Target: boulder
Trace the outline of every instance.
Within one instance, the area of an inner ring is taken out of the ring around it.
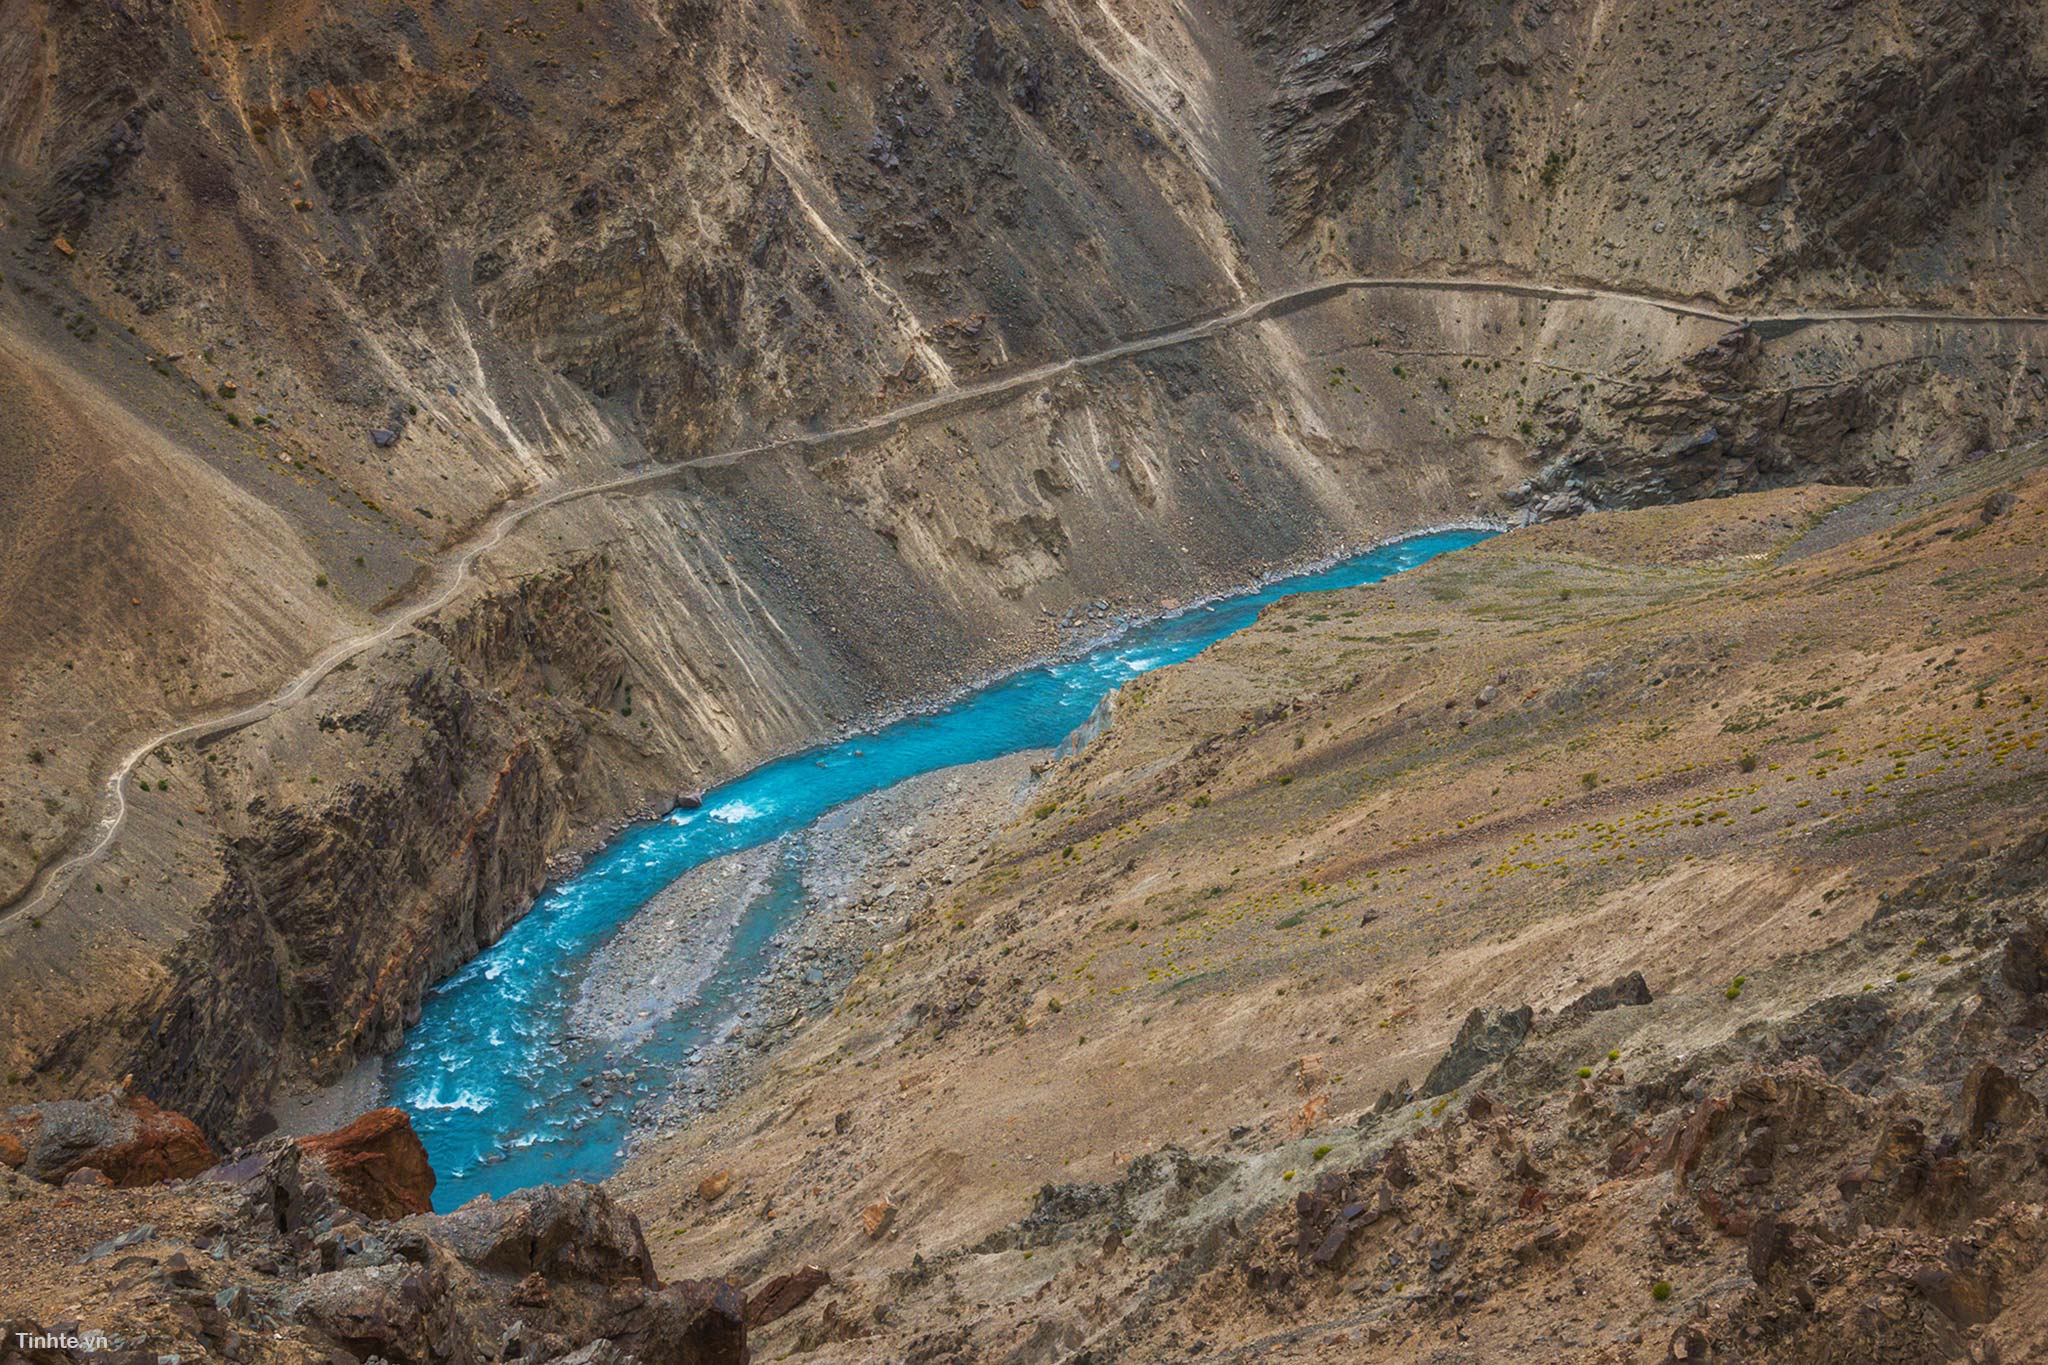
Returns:
[[[1908,1273],[1909,1282],[1924,1299],[1958,1327],[1966,1329],[1982,1324],[1997,1316],[2001,1307],[2000,1298],[1989,1275],[1979,1270],[1961,1269],[1940,1261],[1919,1265]]]
[[[1964,1137],[1973,1145],[1986,1145],[2003,1134],[2017,1130],[2039,1115],[2041,1105],[2018,1081],[1993,1062],[1979,1059],[1966,1078],[1959,1107],[1962,1113]]]
[[[387,1265],[346,1269],[312,1277],[286,1301],[286,1315],[293,1321],[324,1334],[359,1356],[379,1355],[401,1361],[419,1358],[413,1347],[425,1341],[428,1315],[438,1297],[429,1286],[427,1274],[415,1265],[396,1263]]]
[[[647,1365],[744,1365],[750,1356],[746,1346],[745,1304],[737,1288],[722,1280],[687,1280],[667,1283],[623,1329],[612,1334],[621,1346]]]
[[[62,1183],[71,1173],[88,1167],[97,1170],[116,1186],[132,1187],[195,1176],[213,1163],[215,1155],[198,1127],[182,1115],[160,1108],[143,1096],[111,1092],[91,1101],[52,1101],[17,1107],[0,1117],[0,1160],[46,1183]],[[19,1163],[7,1158],[18,1147],[22,1154]]]
[[[300,1139],[300,1150],[323,1169],[338,1201],[370,1218],[394,1220],[431,1211],[431,1195],[437,1181],[423,1145],[403,1112],[393,1107],[368,1112],[339,1130]]]
[[[2001,979],[2014,990],[2025,995],[2039,994],[2048,989],[2048,928],[2038,918],[2028,917],[2008,938],[2001,954],[1999,968]]]
[[[1771,1270],[1787,1259],[1793,1249],[1795,1231],[1792,1224],[1767,1211],[1759,1216],[1751,1226],[1747,1247],[1747,1263],[1752,1278],[1758,1285],[1769,1285]]]
[[[1469,1013],[1448,1051],[1426,1078],[1415,1098],[1423,1099],[1450,1093],[1517,1050],[1528,1037],[1534,1013],[1526,1004],[1516,1009],[1476,1008]]]
[[[239,1151],[230,1159],[202,1173],[205,1181],[233,1186],[239,1194],[242,1216],[254,1225],[289,1233],[313,1228],[334,1215],[339,1205],[325,1168],[307,1157],[295,1140],[277,1136]]]
[[[519,1191],[500,1199],[480,1198],[447,1215],[415,1215],[388,1226],[383,1233],[403,1265],[420,1269],[431,1308],[425,1325],[431,1353],[417,1339],[402,1351],[377,1347],[389,1359],[503,1359],[515,1331],[520,1355],[546,1360],[601,1341],[642,1365],[740,1365],[745,1359],[745,1301],[737,1289],[721,1281],[657,1281],[638,1221],[595,1185],[580,1182]],[[336,1293],[318,1307],[332,1335],[352,1324],[346,1313],[361,1310],[376,1324],[401,1318],[409,1299],[404,1278],[385,1277],[358,1281],[360,1300]]]
[[[1619,977],[1609,984],[1597,987],[1579,997],[1559,1012],[1567,1017],[1607,1011],[1626,1006],[1640,1006],[1652,1003],[1652,995],[1640,971],[1635,971]]]
[[[409,1217],[396,1225],[400,1235],[431,1240],[467,1266],[516,1278],[538,1273],[558,1289],[564,1281],[657,1286],[650,1255],[637,1219],[613,1201],[600,1187],[582,1182],[520,1190],[499,1199],[480,1198],[449,1214]]]
[[[747,1300],[744,1312],[745,1323],[751,1329],[780,1319],[800,1307],[820,1289],[831,1282],[829,1272],[814,1264],[807,1264],[795,1271],[771,1278]]]

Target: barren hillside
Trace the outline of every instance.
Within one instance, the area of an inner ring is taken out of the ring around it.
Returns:
[[[392,1046],[428,987],[521,914],[555,858],[676,793],[1072,640],[1076,609],[1099,600],[1135,614],[1407,527],[1475,516],[1515,520],[1814,481],[1894,483],[2009,443],[2038,424],[2040,273],[2042,16],[2028,5],[1697,5],[1620,13],[1599,5],[708,4],[470,0],[434,5],[0,2],[0,412],[0,1061],[21,1099],[76,1095],[125,1075],[223,1140],[265,1129],[273,1099]],[[812,444],[774,445],[1221,313],[1304,284],[1357,275],[1601,285],[1619,293],[1574,301],[1440,287],[1344,292],[1206,336]],[[97,855],[109,773],[154,735],[276,695],[326,650],[376,639],[248,725],[146,754],[120,784],[125,816]],[[535,513],[455,580],[456,557],[526,500],[672,463],[675,477]],[[1902,304],[1960,317],[1739,327],[1658,304],[1701,299],[1727,317]],[[382,639],[397,612],[454,582],[447,604]]]

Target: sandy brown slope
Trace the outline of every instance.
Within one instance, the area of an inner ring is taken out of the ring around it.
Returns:
[[[820,1259],[847,1282],[778,1339],[823,1359],[1056,1359],[1168,1358],[1312,1328],[1280,1358],[1344,1358],[1371,1341],[1408,1360],[1413,1330],[1441,1331],[1447,1360],[1507,1358],[1456,1346],[1470,1329],[1502,1350],[1662,1360],[1665,1330],[1696,1319],[1728,1341],[1755,1307],[1740,1268],[1759,1187],[1723,1170],[1727,1218],[1701,1213],[1664,1146],[1698,1103],[1738,1092],[1750,1058],[1776,1066],[1744,1113],[1786,1106],[1845,1130],[1763,1183],[1785,1212],[1859,1161],[1888,1122],[1924,1124],[1930,1150],[1973,1060],[2028,1067],[2025,999],[2000,982],[2000,926],[2038,897],[2038,854],[2019,848],[2044,817],[2042,594],[2048,485],[2036,453],[1982,462],[1948,484],[1870,507],[1825,487],[1580,520],[1510,535],[1377,587],[1290,601],[1203,658],[1125,687],[1108,733],[1050,774],[1029,816],[1005,832],[962,887],[862,975],[837,1013],[801,1034],[754,1092],[645,1153],[623,1178],[663,1258],[752,1276]],[[1504,1110],[1469,1113],[1456,1091],[1404,1107],[1475,1006],[1537,1009],[1521,1071],[1477,1070]],[[1474,1277],[1457,1248],[1521,1245],[1615,1173],[1634,1181],[1532,1276]],[[1862,1208],[1855,1217],[1956,1230],[2012,1199],[2040,1199],[2031,1167],[1991,1164],[1945,1213]],[[1389,1178],[1405,1207],[1329,1265],[1308,1260],[1339,1209]],[[1584,1016],[1562,1008],[1626,972],[1640,972],[1657,1003]],[[1462,1171],[1473,1144],[1556,1164],[1557,1179]],[[1336,1171],[1304,1248],[1281,1206]],[[1902,1338],[1899,1359],[1942,1359],[1953,1326]],[[1405,1136],[1424,1172],[1386,1175],[1388,1142]],[[1628,1305],[1595,1332],[1576,1295]],[[721,1169],[737,1189],[707,1206],[695,1184]],[[855,1215],[886,1200],[895,1210],[878,1240]],[[1685,1280],[1677,1309],[1647,1295],[1659,1276]],[[1115,1227],[1138,1249],[1104,1259],[1098,1239]],[[1886,1312],[1926,1310],[1910,1288]],[[1837,1284],[1876,1272],[1843,1261]]]

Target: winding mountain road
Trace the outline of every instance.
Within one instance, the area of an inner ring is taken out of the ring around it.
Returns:
[[[102,856],[118,837],[127,817],[126,783],[140,762],[158,747],[215,737],[263,719],[307,697],[337,666],[404,633],[458,596],[478,561],[536,513],[583,499],[646,489],[694,468],[729,465],[762,454],[839,445],[880,434],[923,417],[971,406],[1130,357],[1197,341],[1261,319],[1280,316],[1353,292],[1386,291],[1499,294],[1548,301],[1611,301],[1732,326],[1749,325],[1768,338],[1827,323],[2048,326],[2048,315],[1964,313],[1912,308],[1864,308],[1741,315],[1686,301],[1605,288],[1469,277],[1357,276],[1319,282],[1266,295],[1200,321],[1136,337],[1092,353],[1033,366],[973,384],[949,388],[844,427],[793,435],[589,483],[561,487],[508,502],[471,540],[447,552],[414,601],[395,610],[372,629],[331,643],[277,692],[240,708],[191,721],[135,743],[106,779],[106,811],[89,846],[40,870],[9,906],[0,909],[0,933],[11,929],[61,892],[77,872]]]

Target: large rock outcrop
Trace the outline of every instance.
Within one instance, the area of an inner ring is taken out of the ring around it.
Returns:
[[[0,1245],[9,1248],[9,1281],[0,1293],[0,1365],[70,1358],[15,1351],[18,1333],[78,1337],[112,1327],[123,1350],[190,1359],[384,1361],[397,1365],[463,1365],[565,1359],[641,1365],[746,1365],[745,1299],[724,1281],[658,1280],[639,1222],[599,1187],[580,1183],[479,1200],[447,1215],[416,1213],[391,1221],[374,1210],[423,1200],[415,1141],[400,1115],[385,1109],[314,1140],[269,1139],[190,1179],[169,1183],[131,1178],[126,1189],[74,1184],[61,1192],[0,1168]],[[79,1320],[76,1305],[89,1300],[97,1317]]]
[[[390,1219],[431,1212],[431,1197],[436,1179],[424,1147],[403,1110],[388,1107],[368,1112],[338,1130],[301,1139],[299,1147],[325,1171],[341,1203],[371,1218]]]
[[[0,1165],[9,1165],[36,1179],[58,1184],[80,1170],[96,1170],[118,1187],[139,1186],[196,1175],[214,1162],[213,1150],[197,1126],[182,1114],[164,1110],[140,1094],[110,1093],[88,1101],[53,1101],[18,1107],[0,1115]]]

